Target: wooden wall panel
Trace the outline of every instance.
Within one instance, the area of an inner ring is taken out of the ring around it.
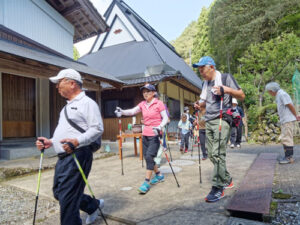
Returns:
[[[2,114],[3,122],[3,138],[10,137],[35,137],[35,131],[36,109],[36,102],[35,79],[24,77],[3,73],[2,78],[2,108],[3,116]]]
[[[61,96],[56,88],[56,85],[50,82],[50,92],[49,96],[50,110],[50,132],[51,136],[52,136],[57,125],[58,124],[59,116],[61,110],[66,104],[66,99]]]
[[[118,134],[119,136],[119,119],[117,118],[107,118],[103,120],[104,126],[104,134],[102,135],[102,139],[104,140],[108,140],[115,141],[117,136]],[[124,117],[126,118],[121,118],[122,124],[122,132],[126,132],[124,131],[127,130],[129,122],[130,123],[132,123],[132,117]],[[139,124],[141,119],[141,113],[136,116],[136,123]]]
[[[7,138],[24,137],[34,137],[35,135],[36,128],[35,126],[35,122],[31,121],[3,121],[3,137]]]

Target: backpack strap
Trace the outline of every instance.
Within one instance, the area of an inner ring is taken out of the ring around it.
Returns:
[[[86,132],[85,131],[84,129],[79,126],[71,120],[69,118],[67,113],[66,106],[64,108],[64,113],[67,120],[70,125],[77,130],[82,133]]]
[[[225,74],[221,74],[222,85],[223,84],[225,86],[227,86],[227,77],[231,75],[227,73],[223,73]],[[229,95],[230,103],[232,102],[232,97],[233,96]],[[231,103],[230,105],[232,105]]]

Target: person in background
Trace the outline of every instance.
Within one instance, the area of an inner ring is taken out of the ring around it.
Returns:
[[[199,123],[199,136],[201,148],[202,154],[202,160],[206,160],[208,156],[207,149],[205,145],[206,139],[205,119],[205,109],[201,110],[203,111],[198,110],[198,114],[199,122],[197,122],[197,118],[194,122],[194,124],[197,128],[197,123]]]
[[[131,116],[135,115],[141,112],[143,117],[144,127],[142,133],[143,154],[146,161],[146,174],[145,179],[141,186],[137,189],[140,193],[145,194],[150,190],[150,184],[153,185],[164,181],[164,176],[159,170],[154,160],[157,154],[160,144],[159,136],[161,131],[168,121],[168,117],[163,102],[155,98],[156,90],[154,86],[150,84],[145,84],[141,89],[143,96],[145,100],[140,103],[135,107],[131,109],[125,110],[120,109],[122,108],[117,107],[115,111],[116,117],[121,117],[122,115]],[[151,179],[153,171],[155,172],[155,176]]]
[[[244,117],[244,113],[241,107],[238,106],[238,103],[236,98],[232,98],[232,113],[234,118],[237,118],[238,115],[240,119],[239,118],[238,124],[235,123],[231,128],[231,132],[230,143],[231,143],[230,147],[233,148],[236,146],[236,147],[241,148],[241,140],[243,127],[243,123],[242,118]]]
[[[281,143],[282,143],[285,155],[284,158],[279,161],[280,164],[287,164],[292,163],[294,162],[293,153],[294,142],[293,141],[294,124],[295,120],[300,121],[300,116],[297,116],[297,113],[294,106],[291,98],[285,91],[281,89],[279,84],[275,82],[271,82],[266,85],[265,90],[272,96],[276,98],[277,109],[280,121],[281,127]]]
[[[181,141],[180,148],[181,153],[187,153],[188,151],[189,143],[189,139],[191,127],[191,123],[190,122],[187,118],[187,116],[184,112],[181,117],[181,119],[178,124],[178,127],[180,130]]]

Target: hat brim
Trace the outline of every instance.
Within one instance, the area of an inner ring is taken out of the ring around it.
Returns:
[[[155,92],[157,90],[153,90],[146,87],[141,87],[140,90],[143,91],[141,90],[146,89],[150,91],[154,91]]]
[[[196,63],[192,65],[194,67],[192,68],[197,68],[202,66],[206,66],[205,65],[198,63]]]
[[[57,76],[53,77],[50,77],[49,80],[53,83],[57,84],[61,78],[60,78]]]

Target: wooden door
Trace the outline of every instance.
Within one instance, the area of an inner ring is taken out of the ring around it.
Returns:
[[[36,137],[36,96],[35,79],[24,77],[8,74],[2,73],[2,92],[3,128],[3,138],[13,138],[32,137]]]
[[[60,112],[62,109],[66,104],[67,103],[65,98],[64,98],[59,94],[55,83],[54,85],[51,81],[50,83],[50,93],[49,97],[50,107],[50,134],[52,138],[52,136],[58,123],[59,119]]]

